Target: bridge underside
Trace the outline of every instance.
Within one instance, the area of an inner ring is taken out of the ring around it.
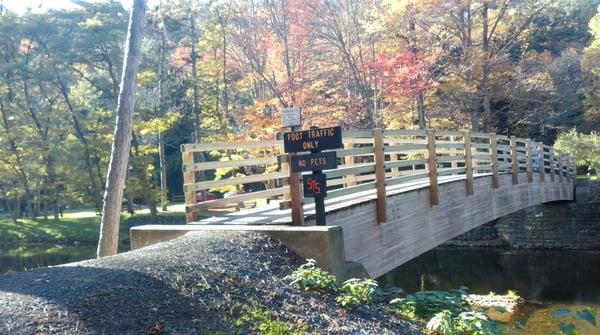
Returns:
[[[361,263],[371,277],[377,277],[439,245],[480,225],[530,206],[548,202],[573,200],[574,193],[572,180],[565,178],[563,182],[550,181],[550,175],[546,175],[545,182],[541,182],[536,177],[533,182],[527,182],[527,173],[519,174],[519,183],[513,186],[511,175],[500,175],[500,188],[493,190],[491,176],[480,176],[474,179],[474,194],[467,196],[464,180],[456,180],[439,184],[439,205],[431,206],[429,200],[429,187],[424,187],[401,193],[388,192],[387,206],[388,220],[381,224],[376,221],[376,201],[365,201],[327,214],[328,224],[343,227],[345,254],[347,260]]]
[[[387,188],[387,221],[381,224],[377,220],[376,195],[371,191],[364,191],[333,199],[326,204],[328,226],[321,228],[314,227],[313,205],[305,204],[306,222],[307,226],[293,227],[286,225],[291,222],[289,210],[281,210],[275,205],[232,213],[223,216],[202,220],[196,223],[179,226],[160,226],[151,225],[131,228],[132,249],[176,237],[190,231],[217,230],[248,230],[266,233],[280,240],[302,257],[315,258],[326,268],[342,278],[360,273],[355,264],[361,264],[371,278],[378,277],[433,248],[480,225],[530,206],[548,202],[574,200],[574,185],[571,178],[564,178],[562,182],[557,178],[553,181],[548,173],[543,183],[536,173],[533,182],[528,182],[526,173],[520,173],[517,184],[513,186],[511,174],[499,175],[499,188],[493,189],[491,175],[476,175],[474,179],[474,194],[467,196],[464,175],[441,177],[439,181],[439,205],[430,206],[428,180],[420,180]],[[347,270],[349,264],[353,268],[352,272]]]

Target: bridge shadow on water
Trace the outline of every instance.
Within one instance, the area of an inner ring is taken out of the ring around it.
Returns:
[[[399,286],[410,292],[421,290],[446,290],[466,285],[473,293],[486,294],[491,291],[501,294],[514,290],[530,302],[543,302],[596,303],[600,302],[600,266],[600,251],[564,250],[512,250],[497,248],[436,248],[414,259],[381,277],[382,282],[388,286]]]

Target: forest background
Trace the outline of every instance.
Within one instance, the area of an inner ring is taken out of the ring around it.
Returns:
[[[339,125],[346,129],[375,128],[435,128],[498,132],[553,144],[560,133],[564,148],[577,142],[579,165],[600,165],[600,137],[593,132],[600,127],[600,0],[498,0],[494,1],[440,0],[406,1],[374,0],[260,0],[204,1],[160,1],[147,10],[143,37],[143,55],[138,76],[134,131],[125,194],[128,210],[132,211],[135,203],[146,205],[154,215],[159,206],[182,195],[181,155],[178,148],[181,143],[233,140],[272,139],[279,128],[282,107],[301,106],[305,125],[329,126]],[[18,218],[23,216],[57,216],[63,207],[101,207],[113,130],[128,15],[119,1],[77,1],[72,9],[14,12],[0,5],[0,208]],[[207,160],[224,159],[208,155]],[[215,178],[227,177],[230,170]]]

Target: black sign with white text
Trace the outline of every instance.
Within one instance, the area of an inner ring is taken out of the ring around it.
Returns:
[[[325,152],[292,156],[291,159],[291,166],[292,172],[319,171],[333,169],[337,168],[337,154],[333,151]]]
[[[330,149],[337,149],[343,147],[342,140],[342,132],[341,127],[330,127],[328,128],[317,128],[303,131],[287,132],[283,134],[284,144],[284,151],[287,153],[292,153],[310,151],[320,151]]]

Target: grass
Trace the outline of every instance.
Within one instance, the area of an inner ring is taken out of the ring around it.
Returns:
[[[4,214],[0,214],[0,243],[42,243],[71,242],[75,241],[84,242],[97,242],[98,240],[100,225],[100,216],[90,209],[81,209],[79,210],[68,210],[64,212],[64,216],[58,220],[49,217],[47,221],[42,218],[31,219],[29,218],[23,218],[13,222],[11,216]],[[133,217],[128,214],[123,214],[121,218],[120,231],[120,241],[125,241],[129,239],[129,228],[134,225],[138,225],[139,219],[132,220],[132,218],[146,217],[150,218],[149,210],[140,208]],[[174,205],[169,207],[167,212],[159,212],[158,216],[164,216],[183,215],[183,205]]]

